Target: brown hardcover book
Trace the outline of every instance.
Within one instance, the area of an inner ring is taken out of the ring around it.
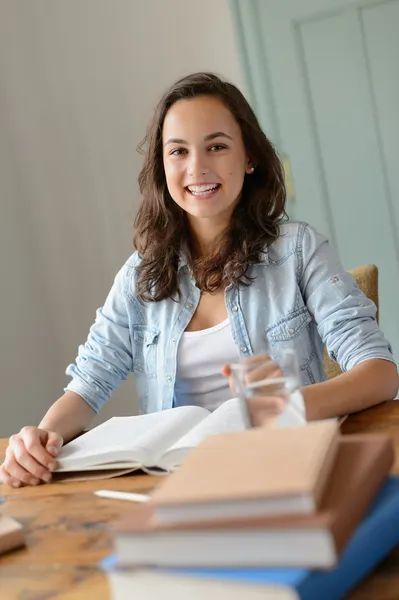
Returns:
[[[0,554],[2,554],[25,545],[25,543],[22,525],[13,519],[6,516],[0,515]]]
[[[191,452],[179,470],[167,478],[153,493],[151,503],[158,519],[165,522],[179,522],[220,518],[235,518],[249,514],[262,516],[280,514],[313,513],[319,503],[336,456],[338,435],[337,422],[329,420],[308,424],[302,427],[279,429],[264,429],[260,428],[239,432],[210,436]]]
[[[246,518],[168,525],[157,522],[149,505],[136,506],[128,513],[113,524],[113,530],[118,561],[121,566],[155,565],[164,566],[242,566],[281,566],[317,568],[328,568],[334,565],[350,537],[365,514],[391,469],[394,459],[394,450],[391,438],[383,434],[346,435],[340,438],[336,461],[324,493],[320,508],[316,513],[298,516],[289,515],[282,517],[252,517],[249,513]]]

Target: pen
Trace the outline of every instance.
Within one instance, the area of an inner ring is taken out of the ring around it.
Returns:
[[[145,502],[149,500],[150,496],[144,494],[132,493],[110,490],[97,490],[93,493],[100,497],[113,499],[133,501],[134,502]]]

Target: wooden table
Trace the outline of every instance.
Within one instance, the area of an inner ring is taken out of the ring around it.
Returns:
[[[68,483],[54,483],[31,488],[13,490],[0,484],[0,495],[6,496],[7,500],[3,507],[4,513],[17,519],[25,525],[27,533],[27,548],[13,552],[0,558],[0,600],[110,600],[106,578],[97,568],[98,561],[112,551],[111,540],[106,528],[109,521],[129,510],[131,506],[128,502],[103,499],[93,496],[93,490],[105,488],[139,492],[147,492],[160,482],[159,478],[142,475],[134,475],[110,480]],[[386,432],[394,437],[396,450],[396,461],[393,472],[399,474],[399,402],[392,401],[350,416],[342,426],[343,433],[371,432]],[[392,553],[376,571],[350,596],[350,600],[399,600],[399,549]],[[8,441],[0,440],[0,460]]]

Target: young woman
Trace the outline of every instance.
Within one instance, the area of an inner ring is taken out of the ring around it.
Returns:
[[[64,394],[52,405],[38,427],[24,427],[19,434],[12,436],[0,474],[4,482],[15,487],[49,481],[60,446],[82,431],[124,378],[133,370],[141,412],[157,411],[184,404],[199,404],[213,409],[230,397],[228,364],[240,357],[271,354],[276,357],[287,343],[295,347],[300,362],[303,396],[308,420],[331,417],[362,409],[395,396],[398,386],[398,375],[389,344],[377,326],[375,305],[360,292],[352,277],[346,273],[324,237],[307,224],[285,220],[285,192],[281,162],[244,97],[236,87],[212,74],[198,73],[179,80],[161,99],[148,132],[144,165],[139,177],[142,200],[136,221],[135,245],[137,250],[121,269],[103,307],[99,309],[85,345],[80,347],[76,362],[66,370],[73,377]],[[323,381],[323,343],[345,373],[332,380]],[[278,399],[270,401],[270,414],[282,409]]]

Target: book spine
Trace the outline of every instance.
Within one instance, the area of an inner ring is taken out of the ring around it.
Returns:
[[[399,529],[394,525],[399,519],[399,496],[392,493],[392,487],[396,487],[393,479],[388,479],[381,493],[381,497],[387,494],[387,499],[382,501],[375,514],[368,518],[368,522],[363,525],[354,536],[343,553],[339,565],[330,572],[312,572],[295,588],[300,600],[344,600],[349,592],[367,576],[399,543]]]
[[[375,497],[385,481],[394,461],[394,448],[391,440],[388,438],[386,443],[382,448],[380,454],[375,461],[372,471],[370,470],[363,486],[360,486],[356,491],[356,497],[352,499],[351,503],[344,506],[340,515],[336,520],[336,525],[332,530],[336,545],[337,552],[340,553],[345,546],[350,536],[366,513]]]
[[[332,471],[335,464],[338,453],[339,447],[339,437],[337,434],[333,440],[332,440],[322,468],[319,474],[314,492],[314,497],[316,509],[320,506],[328,481]]]

